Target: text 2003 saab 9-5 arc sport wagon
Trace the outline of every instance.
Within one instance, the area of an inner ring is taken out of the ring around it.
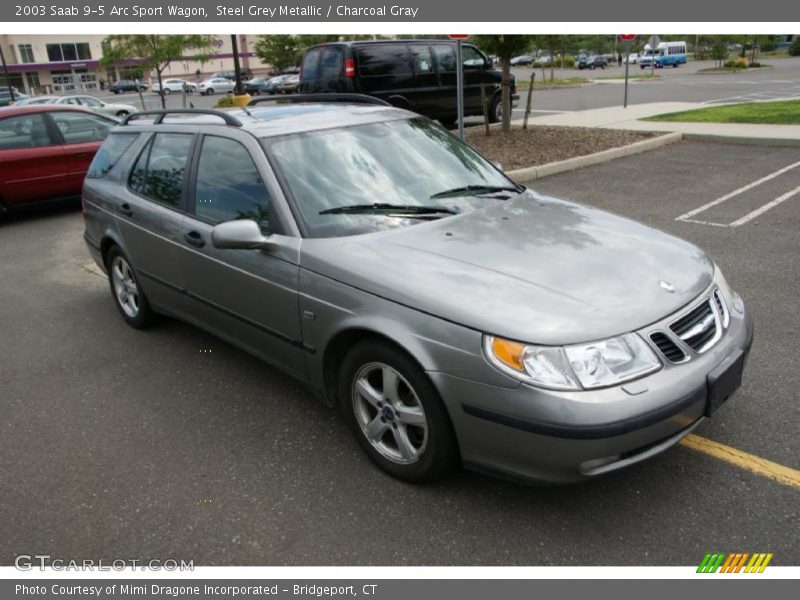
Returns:
[[[112,296],[123,319],[138,329],[151,324],[158,313],[173,316],[208,330],[302,380],[327,400],[339,404],[361,447],[379,467],[400,479],[417,482],[438,479],[459,463],[488,472],[548,482],[574,482],[625,467],[666,450],[708,417],[739,387],[753,331],[744,303],[703,250],[668,234],[597,209],[538,194],[510,180],[491,163],[431,120],[362,95],[296,95],[281,102],[253,100],[247,111],[158,111],[131,116],[112,132],[95,159],[84,186],[86,241],[95,260],[109,275]]]

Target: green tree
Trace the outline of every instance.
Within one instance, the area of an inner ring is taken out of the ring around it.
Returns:
[[[475,44],[487,53],[496,55],[501,62],[502,73],[501,77],[502,125],[502,130],[506,132],[510,131],[511,111],[510,72],[510,59],[515,56],[524,52],[530,48],[532,41],[531,37],[526,35],[484,35],[476,36],[474,40]]]
[[[102,61],[106,66],[132,59],[137,60],[145,71],[149,72],[155,69],[159,86],[162,108],[166,108],[165,98],[162,82],[162,74],[173,61],[188,58],[202,62],[206,61],[212,56],[214,37],[209,35],[113,35],[104,39],[103,43],[104,53]]]
[[[788,50],[788,53],[792,56],[800,56],[800,35],[797,35]]]

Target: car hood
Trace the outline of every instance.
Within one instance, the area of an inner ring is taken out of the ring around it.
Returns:
[[[639,329],[668,315],[690,302],[713,282],[714,264],[698,247],[648,226],[596,209],[528,192],[512,200],[453,217],[393,230],[342,238],[304,239],[300,264],[305,268],[376,295],[480,331],[527,342],[549,345],[591,341]],[[666,291],[659,282],[668,282],[675,291]]]

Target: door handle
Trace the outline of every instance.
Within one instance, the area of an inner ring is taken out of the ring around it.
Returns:
[[[200,248],[204,246],[205,242],[202,236],[199,232],[193,230],[184,234],[184,238],[187,243],[195,247]]]
[[[133,215],[133,211],[128,203],[124,203],[120,205],[119,209],[121,213],[127,216],[131,216]]]
[[[88,158],[93,156],[95,154],[92,152],[78,152],[73,155],[74,157],[79,158]]]

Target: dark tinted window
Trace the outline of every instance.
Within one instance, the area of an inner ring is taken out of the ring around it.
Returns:
[[[130,184],[133,190],[154,200],[172,207],[180,207],[185,173],[193,138],[192,134],[176,134],[164,133],[155,135],[153,139],[144,150],[138,160],[131,175]]]
[[[332,45],[317,48],[310,50],[305,54],[302,62],[301,77],[302,80],[326,79],[335,79],[343,75],[343,50],[342,46]]]
[[[481,68],[485,66],[485,58],[474,46],[462,46],[462,62],[465,68]]]
[[[444,72],[455,72],[456,68],[456,58],[454,49],[452,45],[435,45],[433,47],[437,65],[437,71],[441,73]]]
[[[357,48],[359,75],[366,76],[397,75],[411,73],[411,68],[406,44],[372,44],[363,46]]]
[[[86,175],[87,178],[100,178],[105,176],[113,167],[138,136],[138,134],[132,133],[110,135],[95,155],[93,160]]]
[[[79,112],[53,111],[51,115],[67,144],[105,140],[116,123],[100,116]]]
[[[39,114],[31,114],[22,116],[0,119],[0,150],[48,146],[53,143],[50,137],[43,117]]]
[[[211,136],[206,136],[203,142],[197,172],[195,196],[195,215],[214,224],[239,219],[251,219],[256,221],[266,233],[271,230],[268,215],[270,198],[258,171],[247,149],[240,143],[229,139]]]
[[[433,69],[432,55],[430,47],[426,45],[411,45],[410,48],[415,73],[419,74],[432,73]]]

